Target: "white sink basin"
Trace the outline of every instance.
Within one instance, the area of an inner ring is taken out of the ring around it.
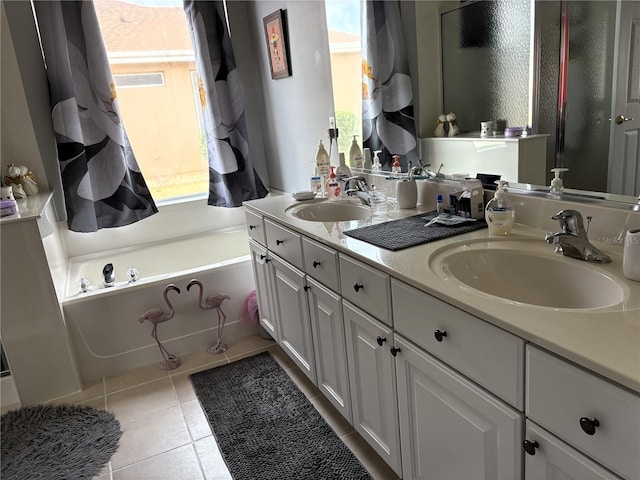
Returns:
[[[323,200],[307,202],[299,205],[294,205],[285,209],[285,212],[293,217],[304,220],[318,222],[335,222],[357,220],[368,218],[373,213],[369,207],[349,201],[331,201],[324,199]]]
[[[430,267],[446,279],[452,279],[472,289],[511,303],[518,303],[560,309],[590,309],[612,307],[625,301],[625,289],[599,265],[559,256],[541,239],[537,241],[478,241],[446,249],[433,257]]]

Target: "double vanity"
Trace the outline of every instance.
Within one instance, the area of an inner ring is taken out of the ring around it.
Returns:
[[[545,233],[559,229],[549,218],[559,206],[545,199],[515,199],[517,224],[509,237],[494,238],[484,229],[393,252],[350,237],[343,232],[381,222],[356,202],[296,201],[287,194],[244,203],[262,324],[299,367],[402,479],[640,478],[640,283],[627,280],[622,273],[622,247],[600,243],[613,260],[608,264],[596,264],[558,255],[545,240]],[[640,220],[638,212],[616,214],[626,229]],[[418,210],[391,210],[388,220],[422,213]],[[606,218],[606,208],[590,207],[595,220]]]

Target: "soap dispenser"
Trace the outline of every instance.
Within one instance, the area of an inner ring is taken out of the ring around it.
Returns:
[[[569,170],[568,168],[554,168],[550,170],[556,175],[551,181],[550,188],[550,192],[553,193],[559,194],[563,192],[564,188],[562,179],[560,177],[560,172],[565,172]]]
[[[374,156],[373,163],[371,169],[375,171],[381,171],[382,167],[379,159],[378,154],[383,152],[378,150],[379,151],[374,151]]]
[[[349,152],[349,166],[352,168],[356,168],[360,169],[363,168],[363,156],[356,139],[358,135],[353,135],[353,140]]]
[[[401,165],[399,161],[399,155],[395,154],[397,155],[393,155],[394,161],[392,165],[392,170],[391,168],[392,173],[401,173]]]
[[[331,172],[328,181],[327,186],[328,196],[330,200],[339,200],[341,193],[341,189],[340,184],[337,178],[334,170],[335,168],[334,166],[330,166]]]
[[[485,219],[491,236],[495,236],[510,235],[515,217],[515,210],[507,199],[503,187],[509,183],[503,180],[499,180],[495,182],[499,185],[493,197],[487,204],[485,211]]]

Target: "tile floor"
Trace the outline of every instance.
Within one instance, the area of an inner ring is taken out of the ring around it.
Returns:
[[[340,415],[329,402],[275,343],[255,335],[231,345],[225,355],[213,356],[201,351],[181,357],[183,363],[180,368],[169,372],[161,371],[156,364],[136,369],[115,377],[105,378],[90,385],[81,392],[50,403],[77,403],[113,411],[120,422],[123,433],[119,448],[98,479],[105,480],[137,479],[144,480],[160,479],[165,480],[227,480],[231,478],[217,448],[215,440],[188,378],[189,374],[231,362],[269,350],[336,432],[350,448],[375,479],[394,480],[398,477]]]

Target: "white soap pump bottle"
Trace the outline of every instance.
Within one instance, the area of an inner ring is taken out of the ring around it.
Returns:
[[[560,177],[560,172],[565,172],[569,170],[568,168],[554,168],[550,170],[553,172],[555,176],[552,180],[550,186],[550,192],[553,193],[559,194],[563,192],[564,188],[562,179]]]
[[[374,156],[373,163],[371,169],[375,171],[380,171],[382,168],[378,155],[379,153],[383,153],[379,149],[378,151],[374,151]]]
[[[509,183],[503,180],[499,180],[495,182],[499,185],[493,197],[487,204],[485,211],[485,219],[491,236],[499,236],[510,235],[515,217],[515,210],[507,199],[503,187]]]

